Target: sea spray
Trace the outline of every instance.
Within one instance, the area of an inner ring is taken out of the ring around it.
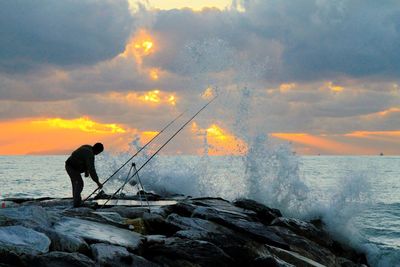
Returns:
[[[361,241],[357,229],[351,227],[355,211],[360,210],[360,202],[367,188],[360,185],[364,184],[361,178],[349,178],[340,183],[344,187],[336,187],[334,192],[330,192],[331,198],[327,201],[312,194],[300,172],[300,161],[288,144],[273,144],[268,137],[267,125],[258,125],[254,123],[252,115],[255,111],[254,105],[258,97],[253,89],[252,80],[266,72],[267,61],[251,62],[246,59],[246,55],[235,50],[226,41],[219,39],[207,39],[189,42],[178,58],[181,68],[178,72],[188,77],[190,90],[194,92],[182,105],[192,105],[193,101],[198,101],[205,88],[218,88],[219,98],[216,107],[211,107],[215,115],[213,121],[225,129],[229,129],[233,135],[247,144],[247,148],[234,156],[211,156],[210,152],[216,148],[211,145],[207,131],[201,131],[194,133],[203,138],[203,156],[160,156],[153,159],[150,165],[143,169],[140,174],[146,189],[162,194],[176,193],[198,197],[204,196],[219,197],[231,200],[241,197],[254,199],[271,207],[278,208],[288,216],[304,218],[323,218],[331,232],[335,235],[342,236],[359,245]],[[198,123],[201,129],[212,123],[199,117]],[[137,158],[137,162],[145,162],[146,153]],[[233,77],[230,74],[232,69],[239,74]],[[136,150],[141,142],[136,138]]]

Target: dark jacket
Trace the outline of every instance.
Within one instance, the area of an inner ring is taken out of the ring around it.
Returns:
[[[67,165],[80,172],[81,173],[86,172],[84,173],[89,173],[91,177],[95,182],[99,182],[98,176],[95,169],[95,165],[94,162],[95,156],[93,152],[93,147],[89,145],[83,145],[74,151],[68,159],[67,158],[66,165]]]

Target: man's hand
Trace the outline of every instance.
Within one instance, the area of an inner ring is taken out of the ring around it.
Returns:
[[[98,188],[101,189],[103,188],[103,185],[99,182],[97,182]]]
[[[89,172],[87,171],[85,171],[85,177],[88,177],[89,176]]]

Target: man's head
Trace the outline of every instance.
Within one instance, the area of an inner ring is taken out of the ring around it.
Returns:
[[[102,143],[96,143],[95,145],[94,143],[93,149],[93,153],[96,155],[100,154],[104,149],[104,147]]]

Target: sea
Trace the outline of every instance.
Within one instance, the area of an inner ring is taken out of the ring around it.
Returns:
[[[250,198],[261,202],[271,207],[280,209],[284,215],[302,219],[323,219],[329,232],[337,239],[367,253],[371,266],[400,266],[400,156],[296,156],[288,147],[276,147],[268,152],[262,152],[262,147],[257,147],[243,156],[156,156],[138,173],[146,190],[162,194],[169,193],[189,195],[194,197],[203,196],[220,197],[230,200],[238,198]],[[71,196],[71,184],[64,167],[67,155],[50,155],[46,156],[0,156],[0,198],[4,203],[4,198],[36,198],[47,197],[58,198]],[[96,157],[96,167],[102,182],[130,158],[130,153],[112,154],[103,153]],[[122,185],[132,174],[132,164],[128,164],[104,186],[105,193],[112,193]],[[84,178],[85,187],[82,195],[87,196],[95,189],[95,183],[89,178]],[[137,193],[137,187],[129,184],[124,187],[123,194],[133,194]],[[134,159],[138,168],[150,157],[145,155]]]

